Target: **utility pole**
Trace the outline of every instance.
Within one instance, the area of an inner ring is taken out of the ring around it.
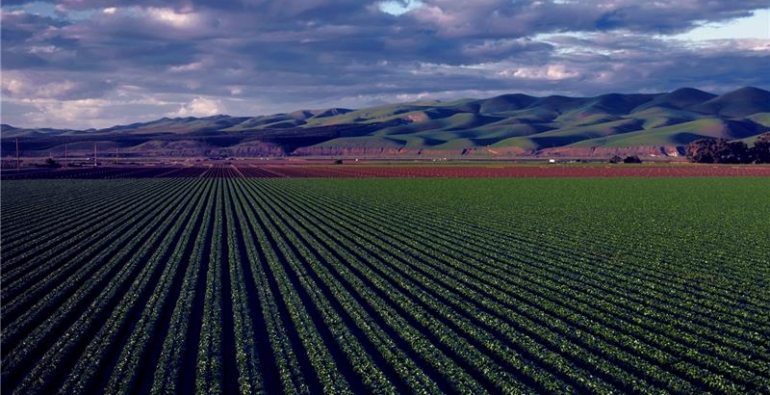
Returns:
[[[64,152],[64,166],[67,167],[68,167],[68,143],[65,143]]]
[[[94,154],[93,156],[94,160],[94,167],[97,167],[98,164],[97,159],[97,146],[95,141],[93,146]]]
[[[20,171],[20,160],[19,143],[18,136],[15,140],[16,148],[16,167],[17,171]]]

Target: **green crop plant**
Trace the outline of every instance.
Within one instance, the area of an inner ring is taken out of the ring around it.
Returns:
[[[770,241],[770,179],[759,178],[343,179],[242,179],[233,168],[210,168],[210,178],[83,180],[4,180],[0,240],[2,244],[2,393],[189,393],[296,394],[319,393],[638,393],[642,394],[769,393],[770,353],[770,260],[767,246]],[[332,178],[336,170],[316,170]]]

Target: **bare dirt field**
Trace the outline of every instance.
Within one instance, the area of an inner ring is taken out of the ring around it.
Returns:
[[[29,179],[102,179],[125,178],[332,178],[542,178],[565,177],[770,177],[770,166],[762,165],[694,165],[690,164],[652,165],[553,164],[541,165],[475,164],[415,164],[393,163],[360,164],[296,163],[253,163],[208,163],[180,166],[160,165],[87,167],[60,169],[6,170],[2,172],[2,180]]]

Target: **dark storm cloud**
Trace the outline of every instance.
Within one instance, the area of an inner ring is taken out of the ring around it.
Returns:
[[[4,13],[2,17],[2,32],[3,44],[10,42],[16,42],[28,39],[34,36],[43,30],[65,26],[67,23],[57,19],[24,13]]]
[[[482,96],[505,92],[584,94],[668,90],[684,85],[723,90],[749,84],[763,86],[770,84],[767,42],[711,42],[696,48],[689,43],[660,37],[687,30],[706,21],[727,21],[767,5],[765,1],[600,1],[423,0],[417,8],[398,16],[383,12],[380,1],[335,0],[143,1],[72,0],[49,3],[47,12],[35,14],[19,2],[4,2],[2,25],[3,85],[4,119],[24,125],[27,118],[40,122],[54,119],[60,110],[64,121],[90,117],[90,124],[117,122],[134,113],[149,119],[172,114],[194,114],[199,109],[245,115],[331,105],[363,106],[371,103],[430,97]],[[50,100],[72,100],[71,105],[54,103]],[[30,118],[38,109],[44,115]]]
[[[30,68],[38,68],[50,66],[50,58],[60,55],[59,47],[53,47],[49,40],[40,38],[49,32],[66,26],[65,22],[51,18],[23,13],[3,13],[2,20],[2,70]]]

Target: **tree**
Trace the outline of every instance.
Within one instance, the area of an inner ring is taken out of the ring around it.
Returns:
[[[685,148],[687,158],[692,162],[697,163],[715,163],[715,152],[720,144],[724,144],[718,140],[725,141],[722,139],[698,139],[687,144]]]
[[[737,141],[733,142],[727,142],[724,144],[717,147],[717,151],[715,153],[715,163],[726,163],[731,164],[746,163],[750,162],[748,155],[748,148],[746,144],[742,142]]]
[[[624,160],[620,157],[621,156],[615,155],[613,157],[609,159],[609,163],[614,164],[620,163]]]
[[[693,162],[698,163],[724,163],[729,164],[750,163],[757,154],[754,150],[750,150],[746,144],[740,141],[736,141],[730,142],[724,139],[719,138],[717,139],[701,139],[693,141],[686,146],[686,152],[688,159]],[[760,152],[764,145],[760,144]]]
[[[759,136],[758,136],[754,143],[754,147],[750,151],[750,155],[755,163],[770,163],[770,133],[765,133]]]
[[[627,157],[623,159],[623,163],[630,164],[637,164],[642,163],[642,161],[638,156],[634,155],[632,156],[627,156]]]
[[[53,168],[57,168],[61,167],[61,165],[53,159],[51,158],[47,158],[45,162],[45,166]]]

